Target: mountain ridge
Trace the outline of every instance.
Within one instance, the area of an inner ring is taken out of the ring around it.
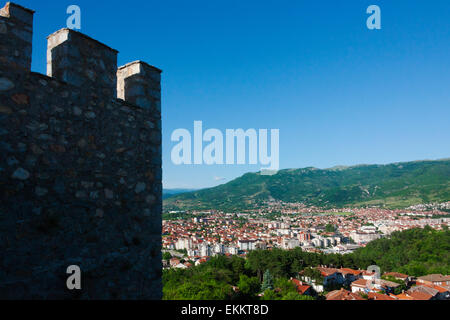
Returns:
[[[176,195],[166,200],[164,204],[165,209],[217,209],[226,211],[231,210],[252,208],[267,200],[272,199],[288,202],[300,202],[310,206],[328,207],[359,206],[377,206],[397,208],[402,208],[421,203],[440,202],[450,201],[450,158],[434,160],[420,160],[387,164],[366,164],[350,166],[337,166],[326,169],[320,169],[312,167],[293,169],[283,169],[271,176],[262,175],[258,172],[245,174],[227,183],[214,187]]]

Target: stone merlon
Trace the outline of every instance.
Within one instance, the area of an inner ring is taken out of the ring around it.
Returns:
[[[54,33],[48,37],[47,56],[47,75],[58,79],[79,87],[94,88],[98,89],[111,96],[116,96],[117,79],[116,75],[117,71],[117,57],[118,51],[111,48],[81,33],[65,28]]]
[[[8,2],[0,11],[0,63],[24,69],[29,71],[31,68],[32,43],[33,27],[33,17],[34,11],[22,7],[16,4]]]
[[[161,112],[161,70],[142,61],[134,61],[119,68],[117,74],[117,86],[118,98],[122,99],[139,107],[151,109],[156,112]]]
[[[23,7],[19,5],[14,3],[8,2],[5,6],[4,8],[0,9],[0,15],[4,17],[11,18],[11,19],[20,21],[25,24],[32,26],[33,24],[33,15],[35,11]]]

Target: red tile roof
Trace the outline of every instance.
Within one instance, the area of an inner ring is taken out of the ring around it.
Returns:
[[[421,281],[439,282],[443,282],[450,281],[450,276],[439,274],[430,274],[418,278],[417,280],[420,282]]]
[[[339,269],[334,268],[318,267],[316,268],[321,272],[322,276],[326,277],[331,275],[339,271],[337,270]]]
[[[362,279],[363,278],[359,279],[351,283],[351,286],[365,287],[363,288],[367,287],[367,282],[370,280]]]
[[[363,272],[360,270],[356,270],[349,268],[342,268],[338,270],[343,274],[346,274],[350,273],[356,276],[361,274]]]
[[[295,284],[296,287],[298,292],[303,295],[307,290],[311,288],[311,286],[303,284],[304,283],[296,279],[292,279],[291,281]]]
[[[422,286],[427,286],[435,289],[439,291],[439,293],[444,293],[449,291],[450,290],[446,288],[441,286],[435,285],[431,285],[433,286],[425,284]]]
[[[408,275],[396,272],[387,272],[389,273],[384,273],[385,276],[390,276],[396,278],[403,279],[407,279],[409,276]]]
[[[360,294],[350,292],[350,291],[343,289],[338,290],[332,291],[326,295],[326,300],[366,300],[359,295]]]
[[[369,292],[368,295],[368,299],[371,300],[396,300],[396,299],[387,295],[373,292]]]
[[[396,295],[397,299],[402,300],[415,300],[414,298],[404,293],[400,293],[402,294]]]
[[[433,296],[429,294],[427,294],[423,292],[418,291],[412,292],[411,292],[407,294],[416,300],[430,300]]]

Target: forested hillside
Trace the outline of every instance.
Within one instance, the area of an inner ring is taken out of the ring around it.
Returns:
[[[404,208],[415,204],[450,201],[450,159],[434,161],[420,161],[382,165],[364,165],[349,167],[338,167],[324,170],[312,168],[282,170],[273,176],[261,175],[257,173],[248,173],[228,183],[213,188],[176,195],[164,201],[164,209],[219,209],[227,211],[246,208],[251,208],[264,201],[273,199],[288,202],[301,202],[307,205],[313,205],[323,207],[332,207],[373,205],[384,206],[392,208]]]

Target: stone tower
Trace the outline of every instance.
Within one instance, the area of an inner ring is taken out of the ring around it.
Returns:
[[[66,28],[48,36],[47,75],[31,72],[33,11],[8,2],[0,12],[0,299],[160,299],[162,294],[161,237],[162,187],[161,156],[161,70],[139,61],[117,68],[117,51],[81,33]],[[66,284],[68,276],[67,268],[72,265],[80,266],[82,290],[68,290]]]

